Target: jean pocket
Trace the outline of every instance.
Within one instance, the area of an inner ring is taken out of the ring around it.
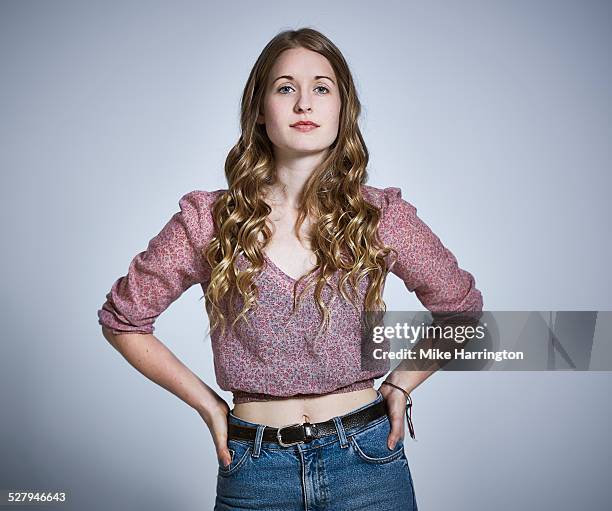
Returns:
[[[229,465],[223,466],[219,460],[218,461],[219,475],[228,476],[234,474],[242,467],[243,467],[248,460],[249,455],[251,451],[251,446],[247,443],[241,442],[231,439],[227,443],[231,457],[231,461]]]
[[[349,441],[354,451],[360,458],[366,462],[376,464],[382,464],[391,462],[405,456],[403,440],[398,440],[392,450],[387,446],[388,439],[391,429],[390,421],[386,415],[383,419],[371,426],[350,436]]]

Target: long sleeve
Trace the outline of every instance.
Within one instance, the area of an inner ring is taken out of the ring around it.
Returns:
[[[213,235],[213,225],[210,207],[214,198],[214,192],[196,190],[188,193],[179,200],[180,211],[175,213],[159,233],[149,241],[147,249],[134,257],[129,266],[127,274],[116,280],[106,297],[106,301],[98,312],[98,323],[110,329],[116,334],[128,332],[133,333],[152,333],[154,329],[153,323],[160,314],[186,290],[196,283],[204,282],[209,278],[210,270],[201,253]]]
[[[457,260],[453,254],[418,216],[416,208],[401,197],[401,189],[394,187],[383,189],[382,204],[382,216],[379,229],[382,241],[397,250],[398,256],[394,260],[394,253],[390,256],[393,264],[390,270],[402,280],[409,291],[414,291],[420,302],[431,312],[447,312],[482,311],[483,301],[481,293],[476,287],[473,275],[458,266]]]

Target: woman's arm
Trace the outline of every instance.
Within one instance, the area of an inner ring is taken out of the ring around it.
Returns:
[[[383,190],[382,203],[382,216],[379,228],[382,240],[397,251],[397,255],[393,257],[390,271],[400,278],[408,290],[415,293],[419,301],[432,313],[456,313],[469,312],[468,317],[478,316],[483,308],[483,299],[472,274],[460,267],[454,255],[428,226],[417,214],[416,207],[403,199],[399,188],[391,187]],[[392,427],[388,443],[392,445],[404,435],[404,424],[403,420],[406,397],[400,390],[384,385],[380,390],[389,401],[390,416]],[[401,364],[387,376],[386,380],[404,389],[408,394],[436,371],[440,365],[430,370],[415,370],[414,366],[404,371]],[[420,342],[432,342],[426,339]]]
[[[149,379],[172,393],[204,416],[209,416],[218,406],[217,394],[187,367],[159,340],[152,334],[113,334],[109,328],[102,327],[103,335],[109,342],[132,366]]]
[[[128,273],[116,280],[98,314],[104,337],[118,350],[129,363],[145,376],[174,394],[197,411],[210,429],[216,448],[219,460],[228,465],[230,457],[227,447],[227,414],[229,407],[219,396],[179,360],[166,346],[153,335],[155,319],[185,291],[196,283],[206,282],[209,277],[209,269],[203,262],[202,251],[213,234],[213,223],[210,209],[217,193],[196,190],[185,195],[179,201],[180,209],[149,243],[147,249],[134,257],[129,266]]]
[[[115,334],[108,328],[102,327],[103,335],[108,341],[132,366],[149,379],[175,395],[198,412],[207,425],[212,435],[219,460],[227,465],[232,461],[227,446],[227,415],[229,408],[225,401],[186,366],[159,340],[152,334],[127,333]]]

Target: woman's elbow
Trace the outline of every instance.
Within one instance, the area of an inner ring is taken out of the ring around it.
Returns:
[[[105,326],[102,326],[102,332],[104,337],[111,345],[116,346],[116,336],[111,329]]]

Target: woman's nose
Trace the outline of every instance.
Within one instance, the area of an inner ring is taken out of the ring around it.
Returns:
[[[296,105],[297,109],[299,112],[304,111],[311,111],[310,101],[305,97],[301,97],[299,101],[298,101]]]

